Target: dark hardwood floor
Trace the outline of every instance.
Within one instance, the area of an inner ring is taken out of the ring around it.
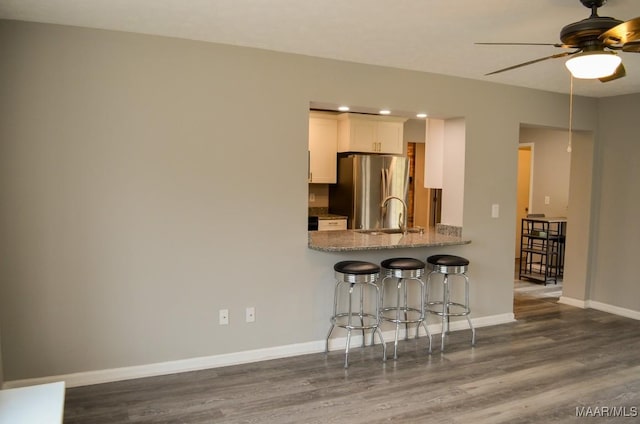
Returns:
[[[439,336],[434,337],[434,354],[426,355],[426,337],[402,342],[398,360],[381,363],[379,347],[352,350],[349,370],[343,368],[343,353],[338,351],[186,373],[67,389],[64,423],[380,423],[385,422],[414,423],[494,423],[640,422],[640,322],[594,310],[584,310],[556,303],[558,287],[516,282],[514,303],[517,323],[477,328],[477,346],[470,348],[470,331],[457,331],[450,335],[445,353],[439,353]],[[577,409],[590,417],[577,417]],[[604,408],[617,409],[603,414]]]

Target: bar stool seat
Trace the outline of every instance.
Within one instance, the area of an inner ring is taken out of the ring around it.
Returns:
[[[468,259],[458,256],[442,254],[438,255],[433,255],[428,258],[427,261],[432,267],[432,270],[441,273],[452,273],[456,274],[461,273],[465,273],[470,262]]]
[[[374,263],[350,260],[348,261],[343,261],[339,262],[334,265],[334,270],[336,273],[336,277],[340,276],[340,277],[345,279],[345,281],[351,282],[350,279],[354,282],[366,282],[375,280],[379,277],[380,267]]]
[[[347,336],[345,351],[345,369],[349,366],[348,360],[352,330],[362,330],[362,347],[365,347],[365,330],[372,330],[371,343],[373,345],[375,334],[379,336],[383,350],[383,361],[386,361],[386,348],[380,328],[380,319],[379,315],[380,305],[380,292],[377,284],[380,274],[380,266],[369,262],[351,260],[338,262],[334,266],[336,282],[334,294],[333,314],[330,318],[331,326],[326,338],[325,352],[329,353],[329,339],[335,327],[346,328]],[[375,298],[375,306],[366,308],[365,295],[367,289]],[[354,291],[358,291],[359,302],[354,311]],[[341,294],[346,290],[349,296],[343,300]],[[346,310],[341,310],[338,305],[342,306],[346,303]]]
[[[431,352],[431,335],[425,323],[425,283],[422,279],[426,264],[422,261],[412,258],[399,257],[385,260],[380,263],[384,273],[384,277],[381,282],[381,301],[380,320],[395,323],[394,359],[398,358],[397,354],[400,324],[405,324],[405,340],[408,340],[408,334],[409,324],[416,324],[416,339],[419,335],[420,324],[424,327],[429,340],[429,352]],[[416,282],[420,291],[418,305],[410,305],[409,296],[409,282]],[[387,287],[391,282],[395,282],[395,303],[384,303],[387,296]]]
[[[450,317],[455,316],[463,316],[465,317],[472,332],[472,340],[471,344],[475,346],[475,341],[476,333],[469,317],[470,312],[469,299],[469,280],[466,274],[469,263],[468,259],[458,256],[457,255],[434,255],[427,258],[427,262],[430,266],[432,270],[428,276],[426,284],[426,312],[440,316],[442,320],[441,345],[441,351],[444,351],[445,341],[445,337],[449,332]],[[463,278],[465,283],[464,288],[464,304],[460,301],[455,302],[451,300],[451,285],[449,279],[452,276],[458,276]],[[432,284],[432,277],[435,273],[443,275],[442,286],[443,295],[441,300],[432,300],[430,294],[430,287]]]

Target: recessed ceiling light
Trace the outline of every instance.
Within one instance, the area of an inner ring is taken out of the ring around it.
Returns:
[[[419,113],[415,116],[418,118],[426,118],[427,116],[427,114],[425,113]]]
[[[392,112],[389,110],[384,109],[379,111],[379,113],[382,115],[388,115]]]
[[[338,109],[340,111],[345,112],[350,110],[351,109],[347,106],[339,106]]]

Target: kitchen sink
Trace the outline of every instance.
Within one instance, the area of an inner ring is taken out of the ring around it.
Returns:
[[[364,234],[372,235],[395,234],[403,234],[402,230],[398,228],[381,228],[377,229],[371,229],[355,230],[358,232]],[[420,227],[407,228],[407,233],[424,233],[424,228]]]

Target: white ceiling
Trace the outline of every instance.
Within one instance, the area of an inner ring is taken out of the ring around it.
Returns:
[[[565,24],[588,18],[590,11],[577,0],[140,0],[0,0],[0,18],[61,24],[151,34],[245,46],[371,64],[450,75],[564,93],[569,93],[570,79],[562,59],[553,59],[493,76],[483,76],[489,72],[530,60],[558,53],[561,49],[545,46],[479,46],[473,42],[524,42],[559,43],[559,32]],[[607,83],[596,80],[575,80],[574,92],[580,95],[601,97],[640,92],[640,54],[621,53],[628,75],[624,78]],[[598,14],[624,20],[640,16],[640,2],[636,0],[609,0]]]

